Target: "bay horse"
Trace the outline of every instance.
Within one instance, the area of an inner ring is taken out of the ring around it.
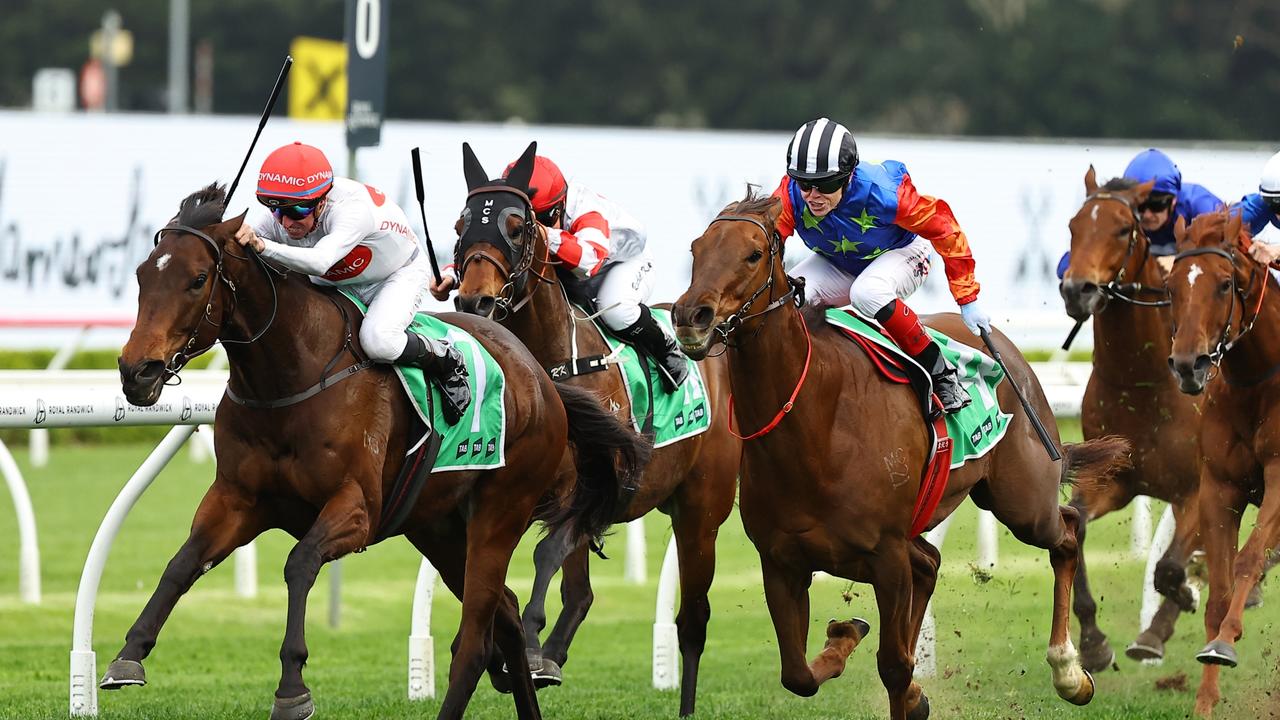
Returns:
[[[767,603],[778,641],[783,686],[797,695],[812,696],[826,680],[838,676],[868,627],[862,620],[829,623],[825,647],[811,663],[805,662],[809,587],[815,570],[873,585],[882,628],[876,662],[894,720],[927,718],[929,701],[913,677],[915,644],[941,556],[922,536],[909,536],[913,507],[930,447],[914,390],[884,380],[867,357],[817,313],[798,309],[797,283],[786,276],[782,261],[783,241],[775,226],[781,202],[749,190],[745,199],[729,205],[692,244],[692,284],[673,307],[677,334],[686,354],[704,358],[716,342],[725,344],[739,431],[759,431],[744,447],[739,506],[744,527],[760,555]],[[1019,540],[1048,550],[1055,578],[1048,658],[1057,695],[1079,706],[1090,702],[1094,691],[1093,678],[1080,665],[1069,634],[1071,580],[1076,570],[1078,511],[1058,503],[1061,482],[1101,482],[1123,461],[1128,443],[1115,437],[1063,447],[1064,461],[1051,461],[1008,382],[997,388],[1001,407],[1014,412],[1005,436],[990,452],[954,470],[931,524],[939,523],[968,496],[980,507],[991,510]],[[1045,395],[1022,355],[996,330],[991,337],[1005,357],[1011,383],[1018,383],[1042,419],[1053,420]],[[970,345],[980,345],[955,314],[930,316],[928,324]],[[1057,427],[1050,421],[1047,429],[1057,446]]]
[[[464,172],[469,192],[463,217],[458,220],[455,260],[460,282],[456,305],[465,312],[495,318],[521,339],[544,367],[550,368],[572,358],[608,355],[610,350],[591,320],[576,316],[543,233],[537,231],[527,187],[512,186],[505,180],[491,180],[468,144],[464,144]],[[676,622],[682,665],[680,716],[694,713],[698,670],[711,611],[708,594],[715,570],[715,544],[719,527],[730,514],[735,496],[741,444],[729,431],[727,417],[719,414],[728,398],[727,364],[723,358],[709,358],[700,363],[712,419],[711,427],[697,436],[656,448],[629,501],[619,507],[613,522],[628,522],[656,508],[670,515],[678,556],[681,600]],[[562,533],[550,533],[535,548],[536,579],[522,618],[536,680],[557,676],[567,658],[569,643],[592,603],[586,544]],[[631,405],[620,367],[610,364],[599,372],[576,374],[565,380],[595,394],[626,422],[630,422]],[[563,565],[563,609],[544,646],[538,638],[546,623],[545,599],[552,576]],[[537,145],[531,144],[515,167],[532,162]],[[479,222],[486,215],[496,222]]]
[[[1209,594],[1204,619],[1208,643],[1197,656],[1204,666],[1195,706],[1196,714],[1209,718],[1220,699],[1219,669],[1238,665],[1235,643],[1243,633],[1243,614],[1250,590],[1261,578],[1269,551],[1280,542],[1280,308],[1280,287],[1265,267],[1248,256],[1249,237],[1238,215],[1224,211],[1196,216],[1188,229],[1180,219],[1175,227],[1178,251],[1167,283],[1173,303],[1174,334],[1169,363],[1184,393],[1205,394],[1204,418],[1199,431],[1200,470],[1200,524],[1209,576]],[[1249,503],[1260,507],[1256,523],[1242,549],[1238,549],[1242,513]],[[1221,382],[1208,382],[1219,371]]]
[[[1165,597],[1150,624],[1125,651],[1134,660],[1161,658],[1180,611],[1194,611],[1195,599],[1186,583],[1186,565],[1192,551],[1199,549],[1198,513],[1199,463],[1197,432],[1201,419],[1202,401],[1180,391],[1166,364],[1171,346],[1172,317],[1164,285],[1164,274],[1151,254],[1149,240],[1141,227],[1138,209],[1154,185],[1115,177],[1100,188],[1092,165],[1083,178],[1087,197],[1069,224],[1071,235],[1071,260],[1060,287],[1067,314],[1079,322],[1093,316],[1093,367],[1081,405],[1081,425],[1085,440],[1116,433],[1131,441],[1131,465],[1102,486],[1077,486],[1070,502],[1080,513],[1079,540],[1082,550],[1075,581],[1074,611],[1080,623],[1081,664],[1094,673],[1112,666],[1114,654],[1096,620],[1097,607],[1090,591],[1083,550],[1087,523],[1127,506],[1139,494],[1170,502],[1177,525],[1172,542],[1155,568],[1154,586]]]
[[[606,529],[621,489],[643,461],[648,445],[578,389],[554,385],[517,339],[494,322],[454,313],[440,317],[474,336],[496,358],[505,376],[506,464],[498,469],[432,472],[401,524],[390,527],[382,509],[420,423],[393,370],[384,364],[368,367],[353,339],[359,336],[360,312],[332,289],[322,290],[302,274],[280,270],[234,242],[245,215],[222,221],[226,193],[215,183],[187,197],[174,221],[157,233],[155,250],[138,266],[138,320],[119,358],[122,389],[131,404],[149,406],[188,360],[221,340],[230,362],[228,392],[215,413],[216,477],[195,513],[190,535],[170,562],[101,684],[107,689],[146,684],[142,665],[174,605],[199,577],[266,529],[280,528],[298,539],[283,568],[288,590],[287,625],[280,653],[282,670],[272,712],[275,720],[302,720],[315,711],[301,672],[308,655],[304,636],[306,601],[321,565],[401,532],[435,567],[446,585],[462,601],[462,614],[439,718],[461,718],[483,669],[526,666],[516,598],[504,584],[511,553],[534,517],[546,519],[552,532],[592,535]],[[513,685],[518,717],[540,718],[535,691],[525,671]]]

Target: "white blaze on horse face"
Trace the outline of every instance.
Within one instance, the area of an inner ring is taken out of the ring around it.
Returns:
[[[1194,264],[1188,274],[1187,279],[1189,288],[1193,288],[1197,279],[1203,272],[1198,264]]]
[[[156,267],[158,271],[163,271],[170,261],[171,259],[171,253],[166,253],[156,260]]]
[[[1096,204],[1092,207],[1091,214],[1091,219],[1096,222],[1097,221],[1099,208]]]

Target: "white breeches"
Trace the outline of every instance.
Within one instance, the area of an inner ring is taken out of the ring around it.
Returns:
[[[596,297],[596,305],[600,312],[600,318],[606,326],[615,331],[621,331],[631,326],[640,319],[640,304],[647,302],[653,290],[654,274],[652,257],[649,250],[645,249],[636,257],[608,266]]]
[[[430,264],[425,252],[420,252],[417,258],[395,272],[379,283],[363,286],[347,286],[367,303],[368,307],[359,335],[360,344],[369,358],[375,361],[387,363],[395,361],[405,349],[407,341],[405,332],[426,292],[431,278]]]
[[[928,275],[932,247],[928,240],[917,237],[913,242],[904,247],[888,251],[876,258],[855,277],[816,253],[797,264],[790,275],[804,278],[807,302],[812,305],[839,306],[849,303],[860,313],[867,317],[874,317],[875,313],[895,299],[905,299],[921,287]]]

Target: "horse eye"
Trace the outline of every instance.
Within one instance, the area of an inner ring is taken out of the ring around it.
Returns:
[[[747,262],[751,263],[755,263],[762,259],[763,255],[763,252],[757,249],[750,254],[747,258]]]
[[[1228,279],[1221,282],[1219,286],[1219,292],[1224,295],[1230,292],[1232,285],[1231,281]]]
[[[192,290],[197,290],[203,287],[207,280],[207,274],[201,273],[193,279],[190,288]]]

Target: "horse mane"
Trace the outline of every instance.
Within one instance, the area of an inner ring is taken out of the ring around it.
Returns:
[[[721,211],[721,215],[732,213],[741,214],[766,215],[768,210],[772,207],[776,200],[772,195],[761,195],[759,186],[748,183],[745,197],[741,200],[730,203]]]
[[[1123,177],[1113,177],[1104,184],[1100,189],[1106,191],[1121,191],[1134,188],[1138,183],[1134,180]]]
[[[220,222],[223,218],[226,204],[226,185],[219,185],[216,181],[189,195],[182,201],[177,215],[173,221],[179,224],[198,229]]]

